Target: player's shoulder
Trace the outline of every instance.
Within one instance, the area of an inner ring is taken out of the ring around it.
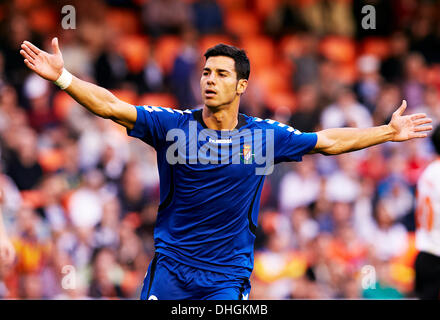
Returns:
[[[433,183],[440,184],[440,159],[437,159],[429,164],[422,173],[419,179],[419,184],[427,181],[431,183]]]
[[[440,176],[440,159],[436,159],[428,165],[424,171],[425,172],[428,174],[439,174]]]
[[[187,109],[183,110],[168,107],[156,106],[148,105],[144,105],[142,106],[138,106],[148,112],[153,113],[159,113],[163,112],[165,114],[171,114],[176,116],[181,115],[186,115],[191,114],[194,110]]]
[[[281,132],[292,133],[297,134],[301,134],[302,132],[287,124],[271,119],[264,119],[257,117],[249,116],[245,115],[246,118],[247,116],[248,123],[252,126],[266,130],[268,129],[272,129]]]
[[[189,109],[179,109],[168,107],[156,106],[148,105],[145,105],[138,107],[146,114],[147,118],[153,119],[151,121],[156,121],[162,125],[166,128],[174,128],[179,127],[183,125],[188,121],[192,119],[192,115],[195,110]]]

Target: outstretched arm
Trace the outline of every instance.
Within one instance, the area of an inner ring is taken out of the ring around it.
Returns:
[[[15,250],[6,233],[5,227],[4,227],[2,214],[1,205],[0,207],[0,267],[4,266],[5,265],[11,265],[13,262],[15,258]],[[0,205],[2,204],[3,200],[3,193],[1,189],[0,191]]]
[[[69,86],[64,89],[68,94],[80,104],[93,113],[104,118],[110,119],[132,130],[136,121],[137,113],[135,107],[125,102],[120,100],[109,91],[103,88],[79,79],[74,76]],[[53,54],[50,54],[38,48],[28,41],[24,41],[21,47],[20,53],[25,58],[24,62],[27,67],[43,78],[50,81],[55,81],[59,79],[64,69],[64,64],[61,52],[58,45],[58,39],[53,37],[52,42]]]
[[[432,123],[431,119],[426,117],[426,114],[421,113],[403,116],[405,110],[407,105],[404,99],[401,105],[393,114],[389,124],[380,126],[362,129],[354,128],[340,128],[328,129],[317,132],[318,138],[316,146],[310,153],[319,153],[327,155],[335,155],[358,150],[389,141],[393,141],[397,142],[409,140],[415,138],[423,138],[427,136],[426,131],[432,130],[432,126],[422,126],[425,124]]]

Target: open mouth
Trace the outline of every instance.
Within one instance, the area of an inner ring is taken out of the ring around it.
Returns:
[[[205,92],[205,96],[208,97],[212,97],[216,95],[216,91],[212,89],[206,89]]]

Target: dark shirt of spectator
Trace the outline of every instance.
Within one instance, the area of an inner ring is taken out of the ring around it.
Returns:
[[[222,12],[219,6],[216,1],[210,0],[200,0],[194,2],[192,6],[193,14],[193,23],[197,30],[202,34],[207,34],[218,33],[222,31],[223,27],[223,17]]]

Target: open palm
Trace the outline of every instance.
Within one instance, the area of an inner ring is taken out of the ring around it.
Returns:
[[[62,72],[64,64],[61,52],[58,45],[58,39],[53,37],[52,42],[53,54],[50,54],[40,49],[28,41],[24,41],[21,46],[20,54],[25,58],[24,62],[29,69],[30,69],[46,80],[54,81],[58,79]]]
[[[428,119],[425,113],[419,113],[410,115],[402,116],[407,106],[407,104],[404,99],[401,105],[393,114],[389,125],[394,129],[395,133],[392,141],[404,141],[409,140],[415,138],[422,138],[427,137],[426,131],[432,130],[432,126],[422,126],[425,124],[431,123],[432,121],[429,117]]]

